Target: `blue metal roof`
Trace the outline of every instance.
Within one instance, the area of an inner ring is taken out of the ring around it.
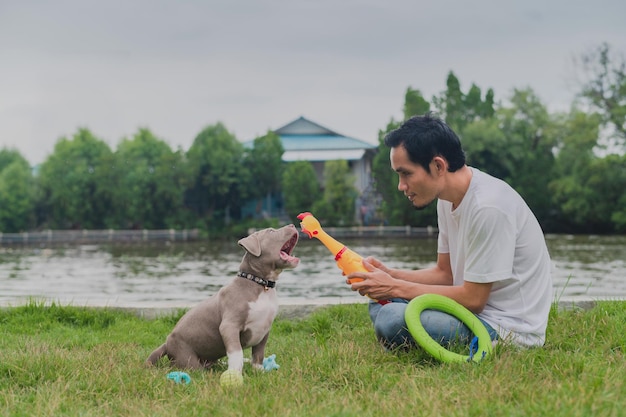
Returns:
[[[280,137],[285,152],[284,159],[291,160],[307,159],[312,160],[346,159],[351,160],[356,159],[360,159],[365,151],[371,149],[376,149],[377,145],[353,138],[341,135],[329,129],[311,121],[303,117],[301,117],[273,131]],[[253,147],[253,141],[249,141],[243,144],[247,147]]]
[[[274,132],[279,135],[327,135],[340,136],[339,134],[329,129],[301,116],[297,119],[275,130]]]
[[[321,135],[280,135],[283,147],[286,151],[293,150],[329,150],[352,149],[371,149],[376,148],[376,146],[353,138],[343,136]]]

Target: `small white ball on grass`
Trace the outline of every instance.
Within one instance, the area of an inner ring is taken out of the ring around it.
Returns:
[[[239,387],[243,385],[243,377],[240,371],[232,369],[224,371],[220,377],[220,386],[226,388],[230,388]]]

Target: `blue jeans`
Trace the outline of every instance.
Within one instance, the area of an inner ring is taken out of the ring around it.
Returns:
[[[384,305],[375,302],[369,303],[369,312],[374,328],[377,339],[388,349],[393,349],[399,347],[412,347],[416,344],[407,328],[405,320],[405,311],[409,301],[405,299],[393,298],[391,302]],[[474,335],[468,327],[455,317],[444,312],[433,310],[424,310],[420,316],[423,327],[429,335],[443,346],[447,347],[453,342],[469,345]],[[479,318],[486,328],[492,341],[498,338],[497,332],[487,323]]]

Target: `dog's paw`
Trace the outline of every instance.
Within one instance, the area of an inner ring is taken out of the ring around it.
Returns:
[[[241,372],[233,369],[225,370],[220,377],[220,383],[221,387],[226,388],[234,388],[239,387],[243,385],[243,377]]]

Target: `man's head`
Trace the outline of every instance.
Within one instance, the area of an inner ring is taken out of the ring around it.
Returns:
[[[444,122],[430,114],[413,117],[404,122],[399,128],[389,133],[385,138],[385,144],[391,147],[390,154],[391,168],[399,175],[398,190],[404,193],[415,208],[420,209],[424,208],[437,199],[441,198],[453,201],[457,195],[447,178],[465,166],[465,157],[458,137]]]
[[[430,174],[430,163],[436,155],[442,157],[448,162],[448,172],[454,172],[465,165],[465,155],[458,137],[454,131],[443,121],[431,113],[420,116],[414,116],[407,120],[398,128],[388,133],[384,140],[385,145],[394,148],[402,145],[406,150],[410,161],[421,166]]]

